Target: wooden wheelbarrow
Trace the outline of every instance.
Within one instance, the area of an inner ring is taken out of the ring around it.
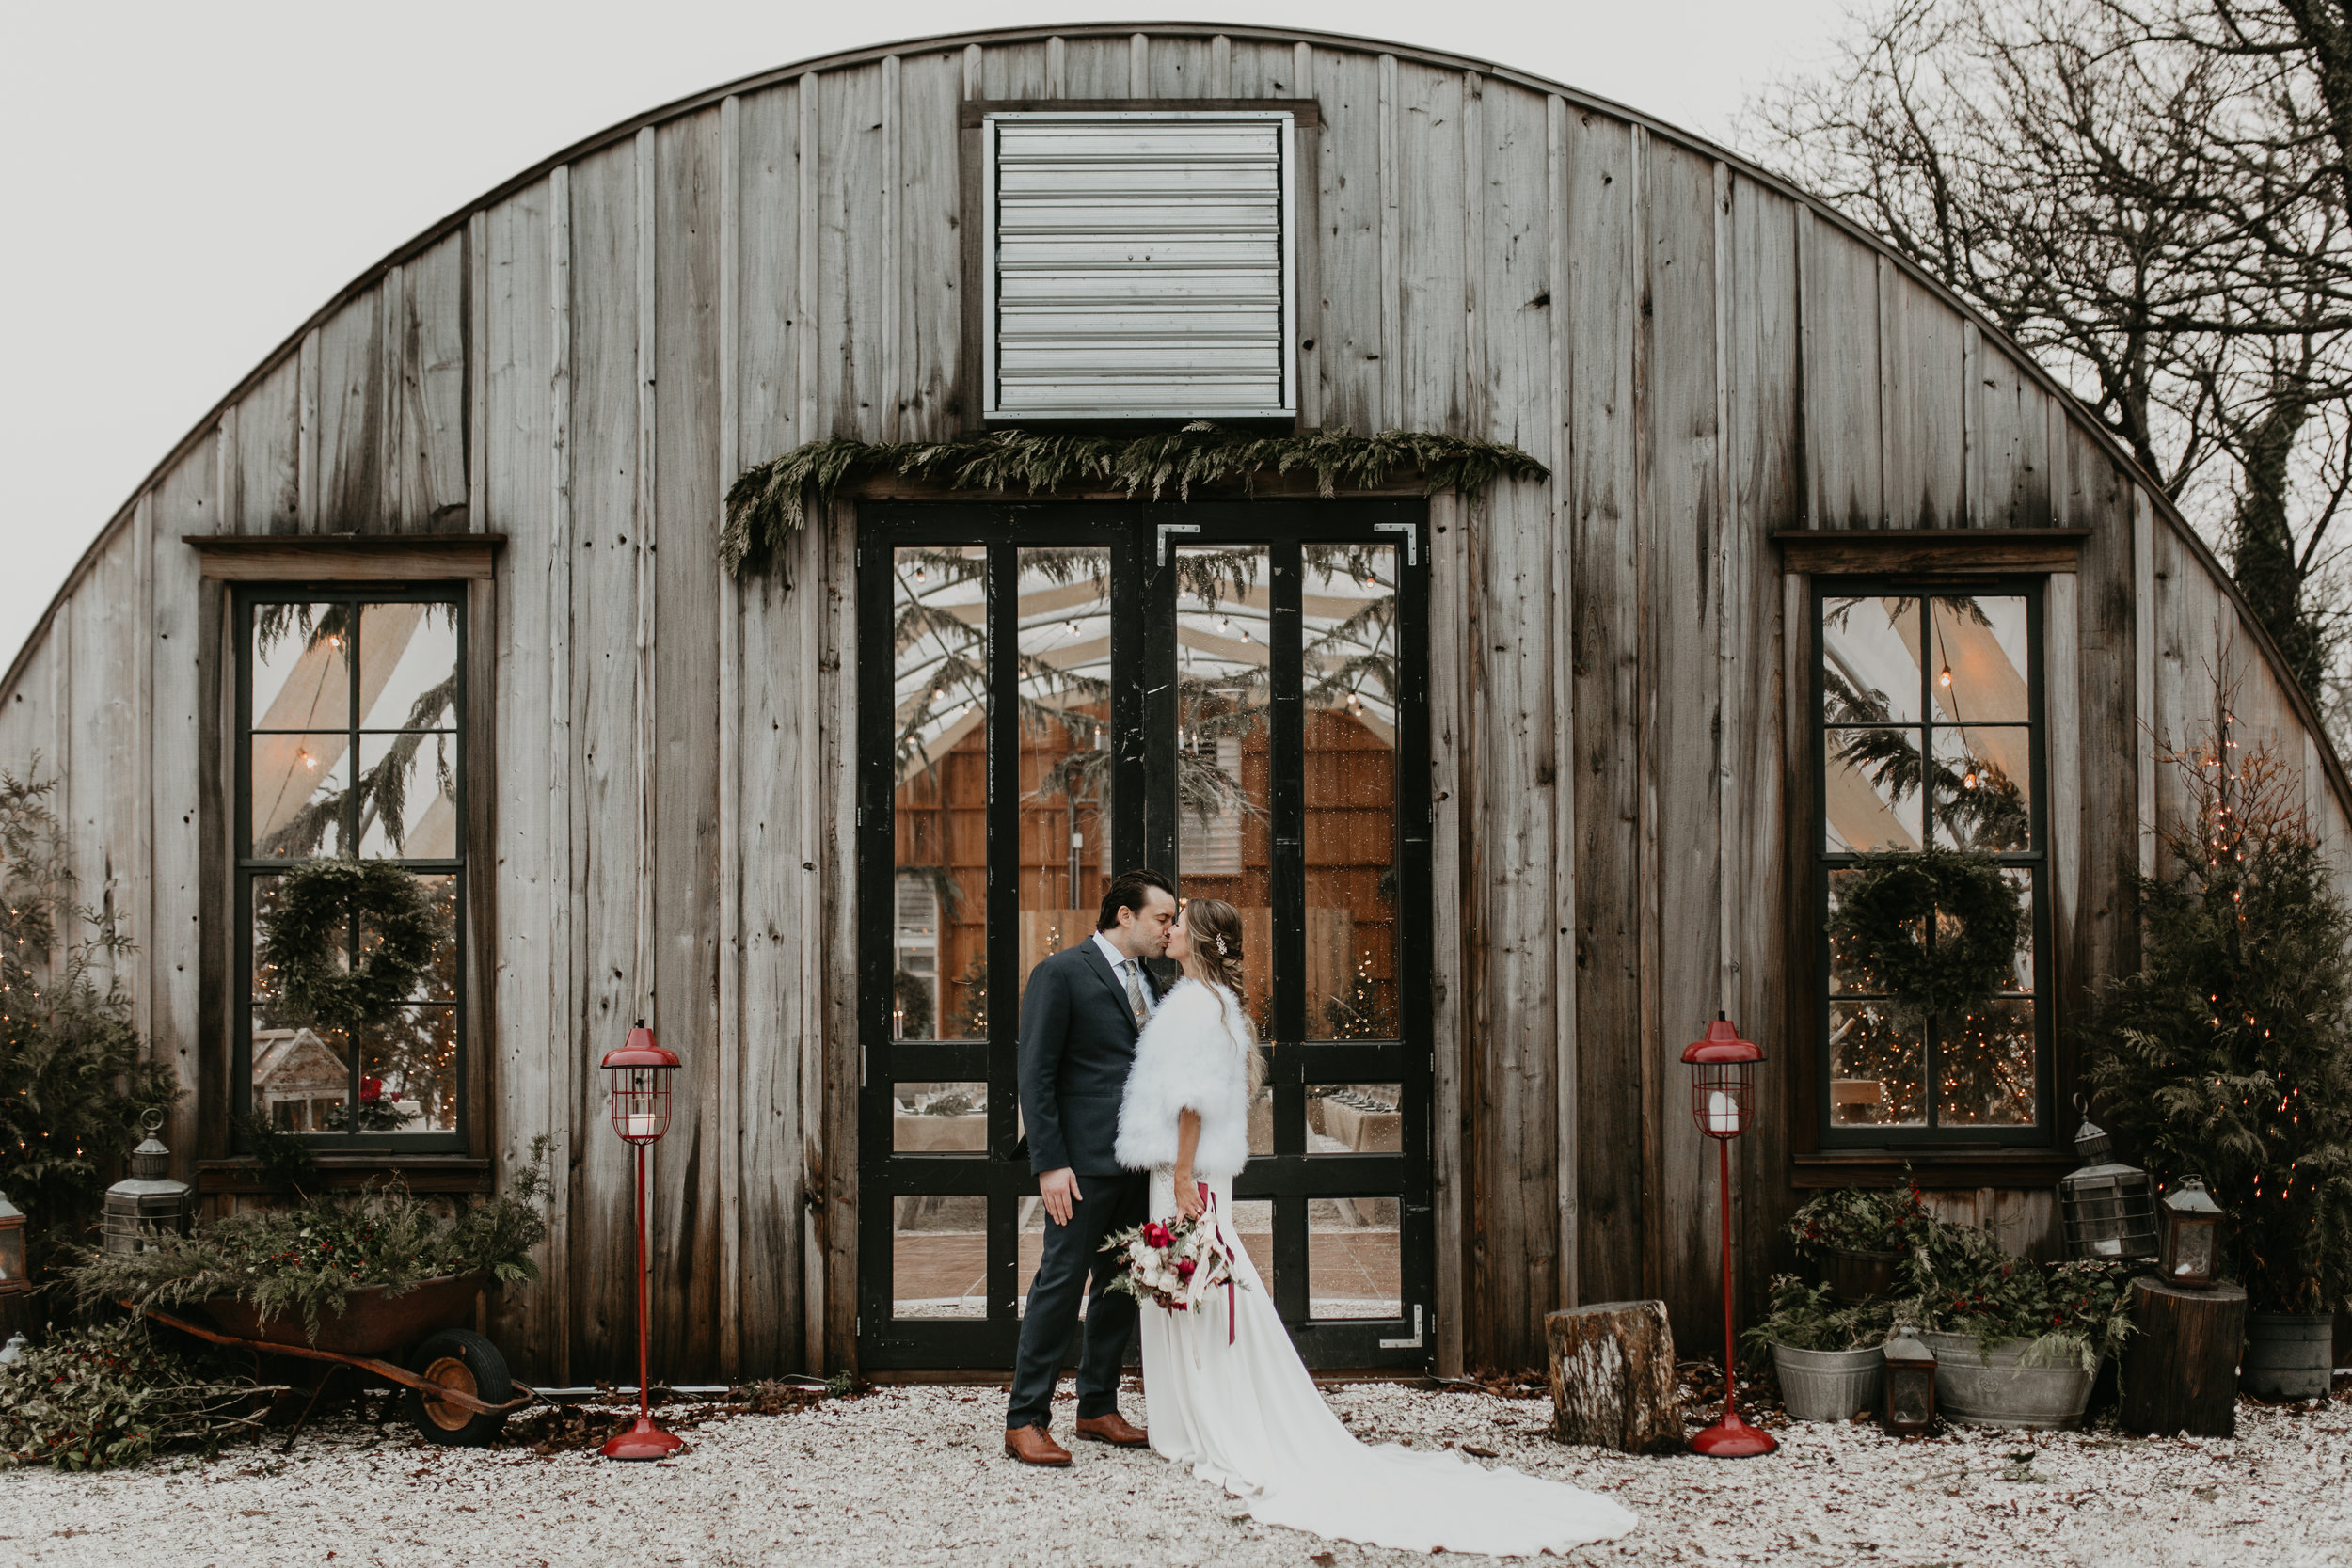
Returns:
[[[138,1308],[148,1319],[211,1343],[328,1363],[286,1441],[289,1450],[338,1370],[350,1367],[404,1389],[408,1420],[430,1441],[448,1446],[481,1446],[492,1441],[512,1411],[538,1401],[538,1392],[512,1379],[505,1358],[488,1339],[460,1325],[469,1318],[485,1275],[477,1273],[425,1280],[394,1295],[379,1285],[352,1291],[342,1313],[321,1316],[315,1343],[298,1318],[262,1318],[251,1305],[233,1297],[215,1297],[199,1304],[217,1327],[210,1328],[152,1307]]]

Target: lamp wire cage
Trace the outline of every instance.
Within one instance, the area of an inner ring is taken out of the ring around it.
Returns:
[[[2058,1184],[2062,1237],[2068,1258],[2079,1260],[2145,1261],[2156,1259],[2160,1238],[2153,1181],[2145,1170],[2113,1161],[2111,1137],[2094,1124],[2086,1120],[2074,1139],[2077,1155],[2090,1163],[2061,1179]]]
[[[610,1078],[610,1115],[614,1131],[625,1142],[648,1145],[660,1139],[666,1132],[673,1112],[671,1081],[675,1068],[655,1066],[623,1066],[607,1069]]]
[[[1708,1136],[1725,1139],[1740,1136],[1754,1119],[1756,1089],[1755,1065],[1752,1061],[1692,1062],[1692,1113],[1697,1128]]]
[[[128,1157],[129,1175],[106,1190],[102,1202],[102,1250],[122,1257],[144,1252],[165,1233],[185,1235],[191,1227],[191,1187],[170,1177],[170,1152],[157,1135],[164,1119],[160,1111],[150,1110],[142,1120],[147,1135]]]

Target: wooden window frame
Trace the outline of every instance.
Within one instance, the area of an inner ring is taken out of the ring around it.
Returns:
[[[1804,752],[1791,757],[1783,816],[1787,871],[1782,913],[1790,937],[1782,1019],[1786,1053],[1785,1099],[1791,1119],[1790,1180],[1800,1190],[1851,1185],[1893,1185],[1914,1171],[1932,1186],[2015,1187],[2051,1183],[2080,1164],[2066,1148],[2060,1113],[2075,1079],[2068,1025],[2068,982],[2047,913],[2038,916],[2036,994],[2041,1024],[2042,1118],[2031,1141],[1893,1141],[1874,1146],[1824,1141],[1820,924],[1818,759]],[[2041,906],[2056,911],[2057,837],[2074,827],[2049,817],[2052,750],[2047,731],[2047,683],[2074,662],[2056,655],[2050,577],[2076,573],[2089,529],[1864,531],[1790,530],[1772,532],[1783,573],[1783,661],[1787,731],[1797,748],[1819,747],[1818,657],[1812,617],[1820,582],[1836,589],[1892,579],[1924,592],[1992,591],[1996,583],[2041,582],[2035,630],[2040,652],[2033,685],[2043,832]]]
[[[238,589],[248,586],[271,593],[319,590],[342,595],[377,591],[392,597],[448,592],[463,609],[463,703],[458,734],[467,779],[460,800],[466,886],[461,910],[461,1127],[455,1137],[417,1151],[349,1134],[356,1147],[344,1151],[321,1139],[309,1144],[332,1186],[348,1187],[391,1172],[419,1193],[486,1191],[499,1117],[489,1067],[495,1032],[495,697],[497,630],[495,568],[504,534],[183,536],[200,564],[199,688],[208,722],[199,729],[199,881],[205,916],[199,928],[199,990],[203,1042],[198,1074],[198,1182],[205,1195],[260,1195],[272,1190],[230,1128],[240,1076],[236,1053],[249,1029],[237,921],[241,828],[236,819],[240,665]]]
[[[1009,114],[1117,114],[1178,116],[1242,112],[1279,112],[1293,117],[1290,180],[1292,198],[1288,372],[1294,382],[1295,417],[1219,421],[1237,428],[1302,432],[1319,427],[1314,409],[1315,346],[1321,336],[1321,291],[1319,268],[1320,106],[1315,99],[1140,99],[1087,100],[972,100],[959,105],[959,177],[962,310],[959,376],[949,399],[950,410],[967,435],[996,429],[1138,431],[1176,428],[1193,416],[1108,417],[1102,420],[990,418],[987,413],[988,333],[985,316],[993,291],[988,273],[988,116]]]

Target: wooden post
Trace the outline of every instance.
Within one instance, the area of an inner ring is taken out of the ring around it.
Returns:
[[[2126,1342],[2122,1360],[2120,1421],[2125,1431],[2143,1435],[2191,1434],[2208,1436],[2233,1436],[2238,1365],[2246,1321],[2247,1296],[2240,1287],[2178,1288],[2149,1276],[2133,1280],[2131,1304],[2136,1331]]]
[[[1549,1314],[1546,1320],[1557,1435],[1563,1442],[1599,1446],[1635,1453],[1672,1451],[1683,1447],[1684,1435],[1677,1399],[1674,1340],[1663,1301],[1600,1303]]]

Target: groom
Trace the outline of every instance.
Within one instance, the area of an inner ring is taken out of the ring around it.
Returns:
[[[1092,938],[1045,958],[1031,972],[1023,999],[1019,1048],[1020,1097],[1031,1163],[1048,1220],[1020,1335],[1007,1421],[1006,1451],[1027,1465],[1067,1466],[1072,1457],[1050,1434],[1051,1400],[1089,1275],[1092,1280],[1077,1387],[1077,1435],[1123,1447],[1145,1446],[1149,1437],[1120,1416],[1116,1402],[1122,1364],[1138,1312],[1134,1297],[1106,1291],[1115,1271],[1112,1258],[1098,1251],[1106,1234],[1148,1220],[1149,1176],[1120,1169],[1114,1153],[1122,1095],[1141,1030],[1160,996],[1145,963],[1163,953],[1178,905],[1168,879],[1149,869],[1122,873],[1106,888]]]

